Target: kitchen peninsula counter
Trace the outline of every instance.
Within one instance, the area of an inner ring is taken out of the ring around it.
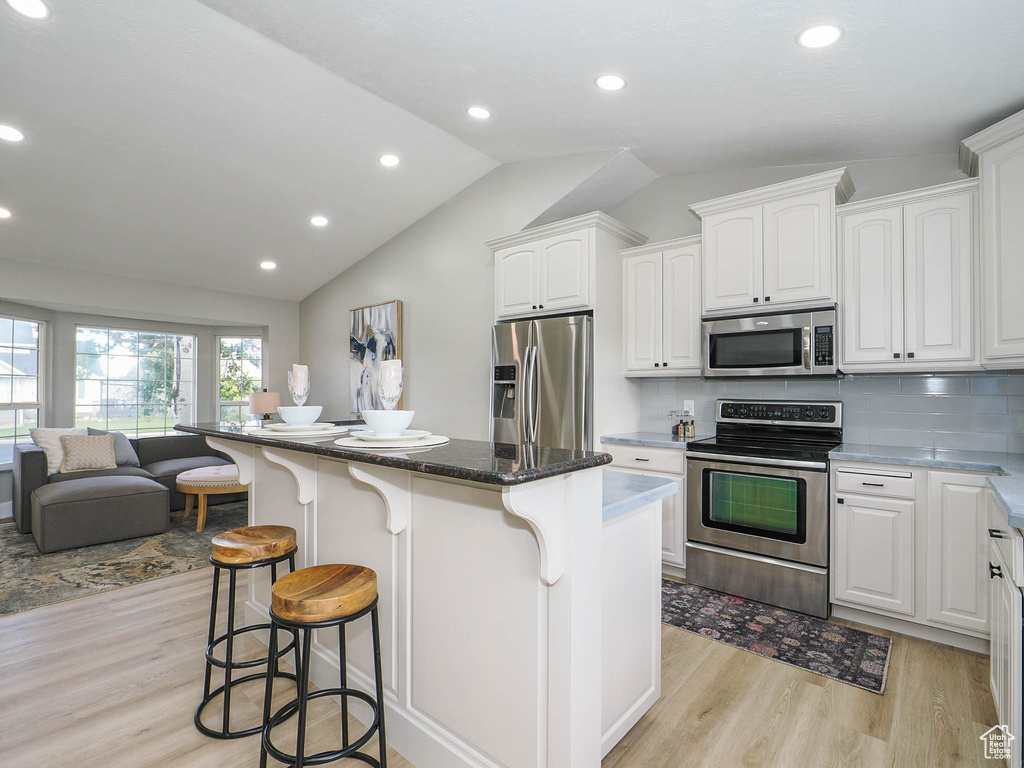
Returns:
[[[249,492],[249,525],[289,525],[298,531],[297,568],[326,563],[355,563],[377,572],[385,706],[389,743],[419,768],[491,768],[495,766],[599,768],[601,759],[660,696],[660,592],[661,488],[618,487],[605,518],[603,483],[609,454],[453,439],[447,445],[413,450],[360,450],[335,446],[334,438],[306,439],[248,434],[242,425],[202,424],[177,429],[205,436],[210,446],[232,457]],[[350,684],[372,691],[373,670],[367,621],[349,628],[347,662]],[[336,633],[320,632],[313,648],[312,679],[319,686],[336,684],[339,662]],[[246,609],[250,621],[266,620],[270,603],[269,576],[253,572]],[[353,714],[365,723],[370,713],[353,707]],[[216,507],[208,524],[216,525]]]

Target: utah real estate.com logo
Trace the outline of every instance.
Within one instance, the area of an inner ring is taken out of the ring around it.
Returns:
[[[979,737],[984,742],[984,756],[986,759],[1009,760],[1011,753],[1011,743],[1015,738],[1009,731],[1008,725],[997,725],[987,731]]]

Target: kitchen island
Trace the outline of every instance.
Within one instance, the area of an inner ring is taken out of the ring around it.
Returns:
[[[237,425],[205,424],[177,428],[202,435],[239,465],[240,482],[249,486],[249,523],[289,525],[298,530],[298,567],[338,561],[365,565],[378,573],[383,670],[389,743],[419,768],[526,766],[593,768],[660,695],[660,497],[656,488],[638,489],[636,506],[623,501],[630,493],[620,487],[613,515],[603,516],[602,489],[608,454],[462,440],[417,451],[372,451],[337,447],[333,441],[256,436]],[[373,687],[368,622],[349,631],[349,680],[368,691]],[[336,680],[339,661],[336,634],[327,632],[315,641],[311,677],[320,686]],[[269,579],[261,574],[252,580],[247,608],[250,621],[268,615]]]

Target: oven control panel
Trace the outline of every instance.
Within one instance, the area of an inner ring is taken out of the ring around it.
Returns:
[[[810,402],[721,401],[720,401],[718,405],[718,420],[739,421],[756,421],[819,424],[823,426],[839,425],[839,407],[836,403]]]

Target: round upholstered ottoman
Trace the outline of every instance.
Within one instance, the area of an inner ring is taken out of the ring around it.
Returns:
[[[205,527],[207,512],[207,499],[208,495],[242,493],[248,490],[246,485],[240,484],[238,470],[235,465],[223,465],[197,468],[183,472],[176,477],[177,490],[186,495],[185,518],[190,516],[195,497],[198,497],[197,531],[202,531]]]

